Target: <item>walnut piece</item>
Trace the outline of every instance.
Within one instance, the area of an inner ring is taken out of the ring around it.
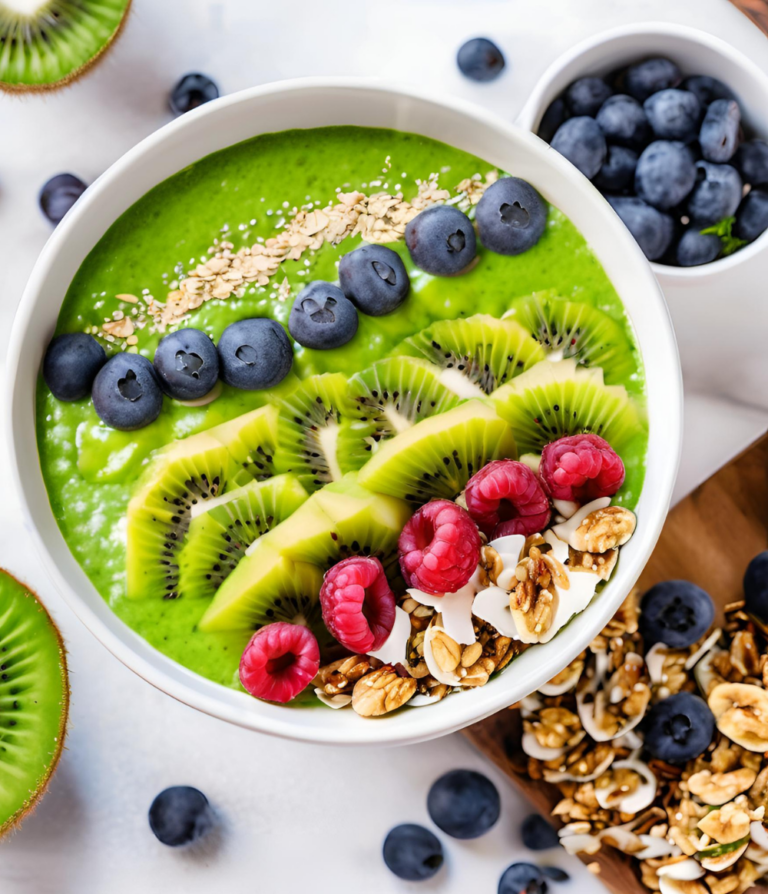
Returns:
[[[618,559],[618,548],[612,549],[604,554],[596,554],[575,550],[569,547],[569,570],[574,571],[582,571],[597,574],[599,578],[605,581],[609,580]]]
[[[725,804],[752,786],[756,779],[756,771],[745,768],[741,768],[727,773],[713,773],[709,770],[703,770],[692,775],[687,781],[689,791],[698,797],[708,805],[720,805]]]
[[[713,840],[720,844],[729,844],[744,838],[749,834],[750,820],[748,813],[734,802],[730,802],[716,810],[710,812],[698,822],[698,828]]]
[[[371,670],[373,661],[365,656],[355,655],[346,658],[340,659],[330,664],[320,668],[313,682],[316,687],[321,689],[328,695],[332,696],[352,689],[352,685]]]
[[[578,551],[601,554],[625,544],[631,537],[636,527],[636,516],[630,511],[620,506],[610,506],[594,511],[585,517],[570,539],[570,545]]]
[[[415,694],[417,686],[416,680],[411,677],[400,677],[391,666],[385,665],[358,680],[354,687],[352,701],[352,707],[360,716],[367,717],[379,716],[395,710],[403,705]]]

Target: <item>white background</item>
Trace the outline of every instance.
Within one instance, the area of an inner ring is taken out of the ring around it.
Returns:
[[[47,797],[21,830],[0,845],[0,893],[5,894],[130,894],[137,892],[365,892],[369,894],[410,890],[495,893],[499,875],[511,861],[532,858],[520,845],[518,826],[528,809],[509,785],[459,736],[397,750],[351,751],[286,743],[230,727],[172,701],[128,672],[79,624],[50,585],[31,549],[2,453],[0,459],[0,563],[39,592],[63,630],[70,652],[72,711],[67,750]],[[137,0],[123,37],[91,76],[58,95],[20,99],[0,96],[0,351],[4,358],[9,328],[27,276],[51,229],[36,208],[38,188],[51,175],[70,170],[89,182],[131,146],[171,118],[165,102],[169,88],[185,72],[198,69],[212,76],[226,93],[271,80],[313,74],[381,76],[469,98],[512,120],[543,70],[559,53],[589,34],[620,24],[654,19],[693,24],[732,42],[768,71],[767,39],[725,0],[317,0]],[[406,821],[429,823],[424,803],[430,783],[445,770],[461,766],[485,769],[502,791],[503,816],[490,835],[470,843],[443,839],[448,863],[432,883],[409,886],[388,873],[379,857],[383,837],[392,825]],[[685,458],[678,495],[688,490],[768,426],[766,414],[693,393],[687,396]],[[199,786],[218,808],[220,831],[198,852],[179,852],[162,847],[149,833],[145,813],[154,795],[165,786],[182,783]],[[493,38],[507,54],[508,70],[491,86],[464,81],[454,66],[455,50],[464,39],[480,34]],[[568,868],[574,881],[551,889],[573,894],[595,889],[595,880],[575,860],[557,852],[548,860]]]

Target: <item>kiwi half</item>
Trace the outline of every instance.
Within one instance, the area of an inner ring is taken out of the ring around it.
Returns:
[[[37,0],[27,12],[15,5],[0,2],[0,89],[10,92],[31,92],[55,89],[76,80],[100,59],[119,34],[128,12],[131,0]]]
[[[33,808],[44,792],[59,760],[64,743],[69,705],[69,688],[65,649],[58,630],[45,609],[31,592],[7,572],[0,570],[0,836],[17,826]]]
[[[423,420],[395,438],[384,443],[358,474],[359,483],[374,491],[399,497],[413,503],[421,504],[433,498],[453,499],[461,492],[472,475],[490,461],[501,458],[516,458],[517,450],[511,429],[486,400],[469,400],[448,412]]]

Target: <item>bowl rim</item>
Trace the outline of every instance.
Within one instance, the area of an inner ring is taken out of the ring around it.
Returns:
[[[454,732],[513,703],[504,687],[490,687],[480,709],[473,697],[451,699],[452,712],[414,710],[423,719],[407,723],[359,721],[351,731],[331,723],[321,728],[295,722],[304,712],[258,702],[260,712],[246,709],[255,700],[240,692],[229,702],[220,697],[220,691],[232,692],[188,670],[153,648],[106,607],[111,623],[117,622],[119,634],[79,595],[57,563],[35,521],[35,512],[19,462],[24,432],[31,412],[33,434],[36,426],[34,411],[22,399],[19,374],[26,332],[34,314],[49,269],[88,214],[91,203],[118,183],[135,162],[164,144],[171,137],[230,106],[290,91],[361,91],[433,105],[446,114],[459,115],[519,144],[526,144],[545,165],[555,165],[567,179],[582,178],[565,159],[551,152],[538,137],[471,103],[398,84],[372,79],[311,77],[270,83],[235,93],[205,105],[165,125],[126,152],[96,180],[52,234],[36,262],[26,286],[13,323],[7,362],[11,393],[5,409],[6,435],[14,484],[18,492],[27,528],[58,591],[80,620],[114,656],[149,683],[179,701],[208,714],[249,729],[289,739],[319,744],[379,746],[420,742]],[[610,230],[624,253],[633,258],[636,272],[650,298],[655,295],[656,329],[653,344],[666,373],[664,399],[657,402],[665,417],[665,455],[656,462],[658,488],[652,497],[656,518],[644,517],[643,547],[625,569],[624,596],[634,585],[660,534],[672,494],[682,447],[682,374],[670,316],[660,288],[643,254],[627,231]],[[588,607],[571,621],[579,635],[561,643],[562,649],[543,651],[537,672],[548,679],[581,652],[619,607],[605,596],[619,587],[604,590]],[[577,188],[600,194],[586,179]],[[34,463],[34,474],[42,482],[40,462]],[[49,501],[40,511],[53,515]],[[649,344],[642,351],[647,366]],[[262,132],[254,125],[254,136]]]
[[[651,37],[661,35],[678,38],[693,44],[701,45],[722,56],[743,69],[748,77],[761,87],[768,105],[768,76],[748,57],[723,39],[695,27],[670,22],[652,21],[614,27],[601,31],[586,38],[563,53],[552,62],[537,81],[515,122],[535,133],[546,107],[545,99],[552,81],[567,67],[575,63],[585,54],[614,41],[641,36]],[[678,267],[653,261],[649,264],[656,275],[671,280],[695,285],[697,280],[717,274],[725,273],[742,263],[748,262],[757,255],[768,250],[768,230],[755,240],[730,255],[706,264],[690,267]],[[768,140],[768,131],[763,138]]]

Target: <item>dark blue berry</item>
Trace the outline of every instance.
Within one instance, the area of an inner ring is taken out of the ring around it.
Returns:
[[[379,316],[391,313],[401,305],[410,292],[410,280],[401,258],[394,250],[381,245],[363,245],[355,250],[343,256],[339,264],[339,280],[342,291],[363,313],[373,316]]]
[[[697,266],[714,261],[718,256],[722,248],[722,242],[716,234],[703,234],[693,226],[684,232],[676,248],[675,260],[679,266],[686,267]]]
[[[565,92],[565,102],[571,114],[575,116],[595,116],[603,104],[613,93],[612,89],[602,78],[594,77],[583,77],[572,83]]]
[[[569,874],[564,870],[559,867],[553,866],[541,866],[541,872],[545,877],[557,882],[565,882],[570,880]]]
[[[53,177],[44,184],[39,195],[39,205],[46,218],[53,224],[58,224],[65,215],[87,188],[85,183],[77,177],[67,172]]]
[[[736,214],[736,221],[732,231],[735,236],[748,242],[755,241],[768,227],[768,188],[752,188],[742,201]]]
[[[544,850],[557,847],[560,841],[557,832],[548,820],[539,814],[532,814],[525,818],[521,826],[521,835],[524,846],[532,850]]]
[[[763,551],[751,560],[745,572],[743,583],[746,610],[764,622],[768,621],[768,551]]]
[[[230,324],[220,336],[218,347],[220,374],[225,383],[241,390],[261,390],[273,387],[280,383],[290,372],[293,360],[293,352],[291,343],[282,326],[275,321],[265,318],[250,318]]]
[[[659,211],[637,197],[608,197],[609,202],[637,242],[643,252],[649,260],[657,260],[668,250],[674,235],[674,220],[669,216]]]
[[[538,137],[550,143],[557,130],[567,117],[567,112],[564,100],[560,97],[553,100],[543,114],[538,130]]]
[[[213,812],[205,795],[197,789],[189,786],[175,786],[166,789],[156,796],[149,810],[149,824],[152,831],[161,843],[174,847],[190,844],[202,838],[211,830],[215,823]]]
[[[429,830],[417,824],[402,824],[393,828],[386,837],[383,847],[383,858],[386,865],[394,875],[406,881],[420,881],[429,879],[438,872],[444,861],[442,846],[437,837]]]
[[[405,235],[405,240],[414,264],[422,270],[435,275],[453,275],[461,272],[476,258],[476,241],[474,229],[469,218],[456,208],[446,205],[435,205],[421,212],[407,224]]]
[[[96,375],[107,360],[103,347],[90,335],[83,333],[70,333],[55,337],[48,346],[44,357],[42,373],[46,384],[56,398],[61,401],[77,401],[89,395]]]
[[[161,413],[163,398],[153,364],[142,355],[126,353],[115,354],[100,370],[93,381],[92,396],[94,409],[102,421],[113,428],[126,431],[142,428],[155,420]]]
[[[715,720],[707,704],[700,697],[686,691],[670,696],[654,705],[644,721],[645,735],[645,746],[652,756],[660,760],[674,764],[684,763],[701,755],[710,744],[715,726]]]
[[[763,184],[768,185],[768,142],[758,139],[754,139],[741,144],[737,152],[735,162],[745,181],[753,186]]]
[[[217,350],[209,336],[199,330],[189,328],[179,330],[164,337],[159,343],[154,356],[154,365],[160,385],[165,393],[176,400],[187,401],[195,400],[208,394],[217,383],[219,372],[219,358]]]
[[[740,111],[738,103],[733,100],[719,99],[712,102],[707,109],[699,134],[699,141],[703,157],[709,161],[721,163],[729,161],[737,150],[740,124]]]
[[[646,592],[642,600],[640,623],[640,629],[647,649],[657,643],[663,643],[671,648],[680,649],[688,647],[698,641],[709,629],[714,619],[714,607],[712,599],[708,593],[696,585],[684,580],[671,580],[658,583]]]
[[[702,160],[696,163],[697,178],[696,183],[688,199],[687,209],[690,219],[701,228],[712,225],[725,218],[733,216],[742,198],[742,182],[738,172],[733,166],[725,164],[716,164]]]
[[[624,86],[628,93],[642,103],[651,95],[659,91],[676,86],[680,83],[682,76],[678,67],[672,61],[665,58],[651,58],[630,66],[627,70],[624,77]]]
[[[304,347],[323,350],[339,347],[349,342],[354,336],[358,327],[358,316],[356,308],[339,287],[325,281],[314,281],[304,288],[295,299],[289,318],[289,332],[298,343]]]
[[[507,867],[499,881],[498,894],[547,894],[548,886],[539,867],[533,864],[525,862],[516,862]]]
[[[608,145],[606,159],[593,181],[596,186],[604,192],[619,193],[629,189],[633,186],[635,171],[638,159],[637,153],[627,147],[615,145]]]
[[[428,795],[427,808],[432,821],[445,833],[457,839],[469,839],[478,837],[488,832],[498,820],[500,812],[500,799],[498,791],[495,786],[486,776],[474,771],[460,769],[446,773],[433,783]]]
[[[505,66],[505,58],[500,49],[490,40],[486,38],[473,38],[464,43],[457,52],[457,63],[460,70],[466,77],[479,82],[487,82],[495,79],[501,73]]]
[[[551,146],[566,158],[586,176],[590,179],[597,173],[605,160],[606,152],[606,141],[602,131],[593,118],[584,116],[567,119],[558,129],[551,142]]]
[[[481,243],[488,249],[496,253],[506,255],[517,255],[533,247],[540,239],[546,227],[548,207],[535,189],[527,181],[513,177],[503,177],[486,189],[476,208],[476,222]]]
[[[611,97],[603,104],[595,119],[608,142],[639,150],[647,143],[651,136],[651,131],[645,111],[638,101],[630,96],[620,94]]]
[[[654,141],[641,153],[635,172],[635,190],[638,197],[657,208],[667,210],[680,204],[690,193],[696,181],[696,170],[694,157],[689,148],[680,142]]]
[[[702,109],[706,108],[711,102],[717,99],[735,99],[735,96],[728,86],[721,81],[713,77],[706,75],[697,75],[686,78],[681,85],[683,89],[695,94],[700,104]]]
[[[219,97],[219,88],[211,78],[201,73],[189,73],[181,78],[170,93],[169,104],[172,112],[177,116],[183,114]]]
[[[696,139],[701,119],[701,107],[697,98],[693,93],[678,89],[670,88],[651,95],[644,103],[643,107],[654,134],[661,139],[679,140],[688,143]]]

